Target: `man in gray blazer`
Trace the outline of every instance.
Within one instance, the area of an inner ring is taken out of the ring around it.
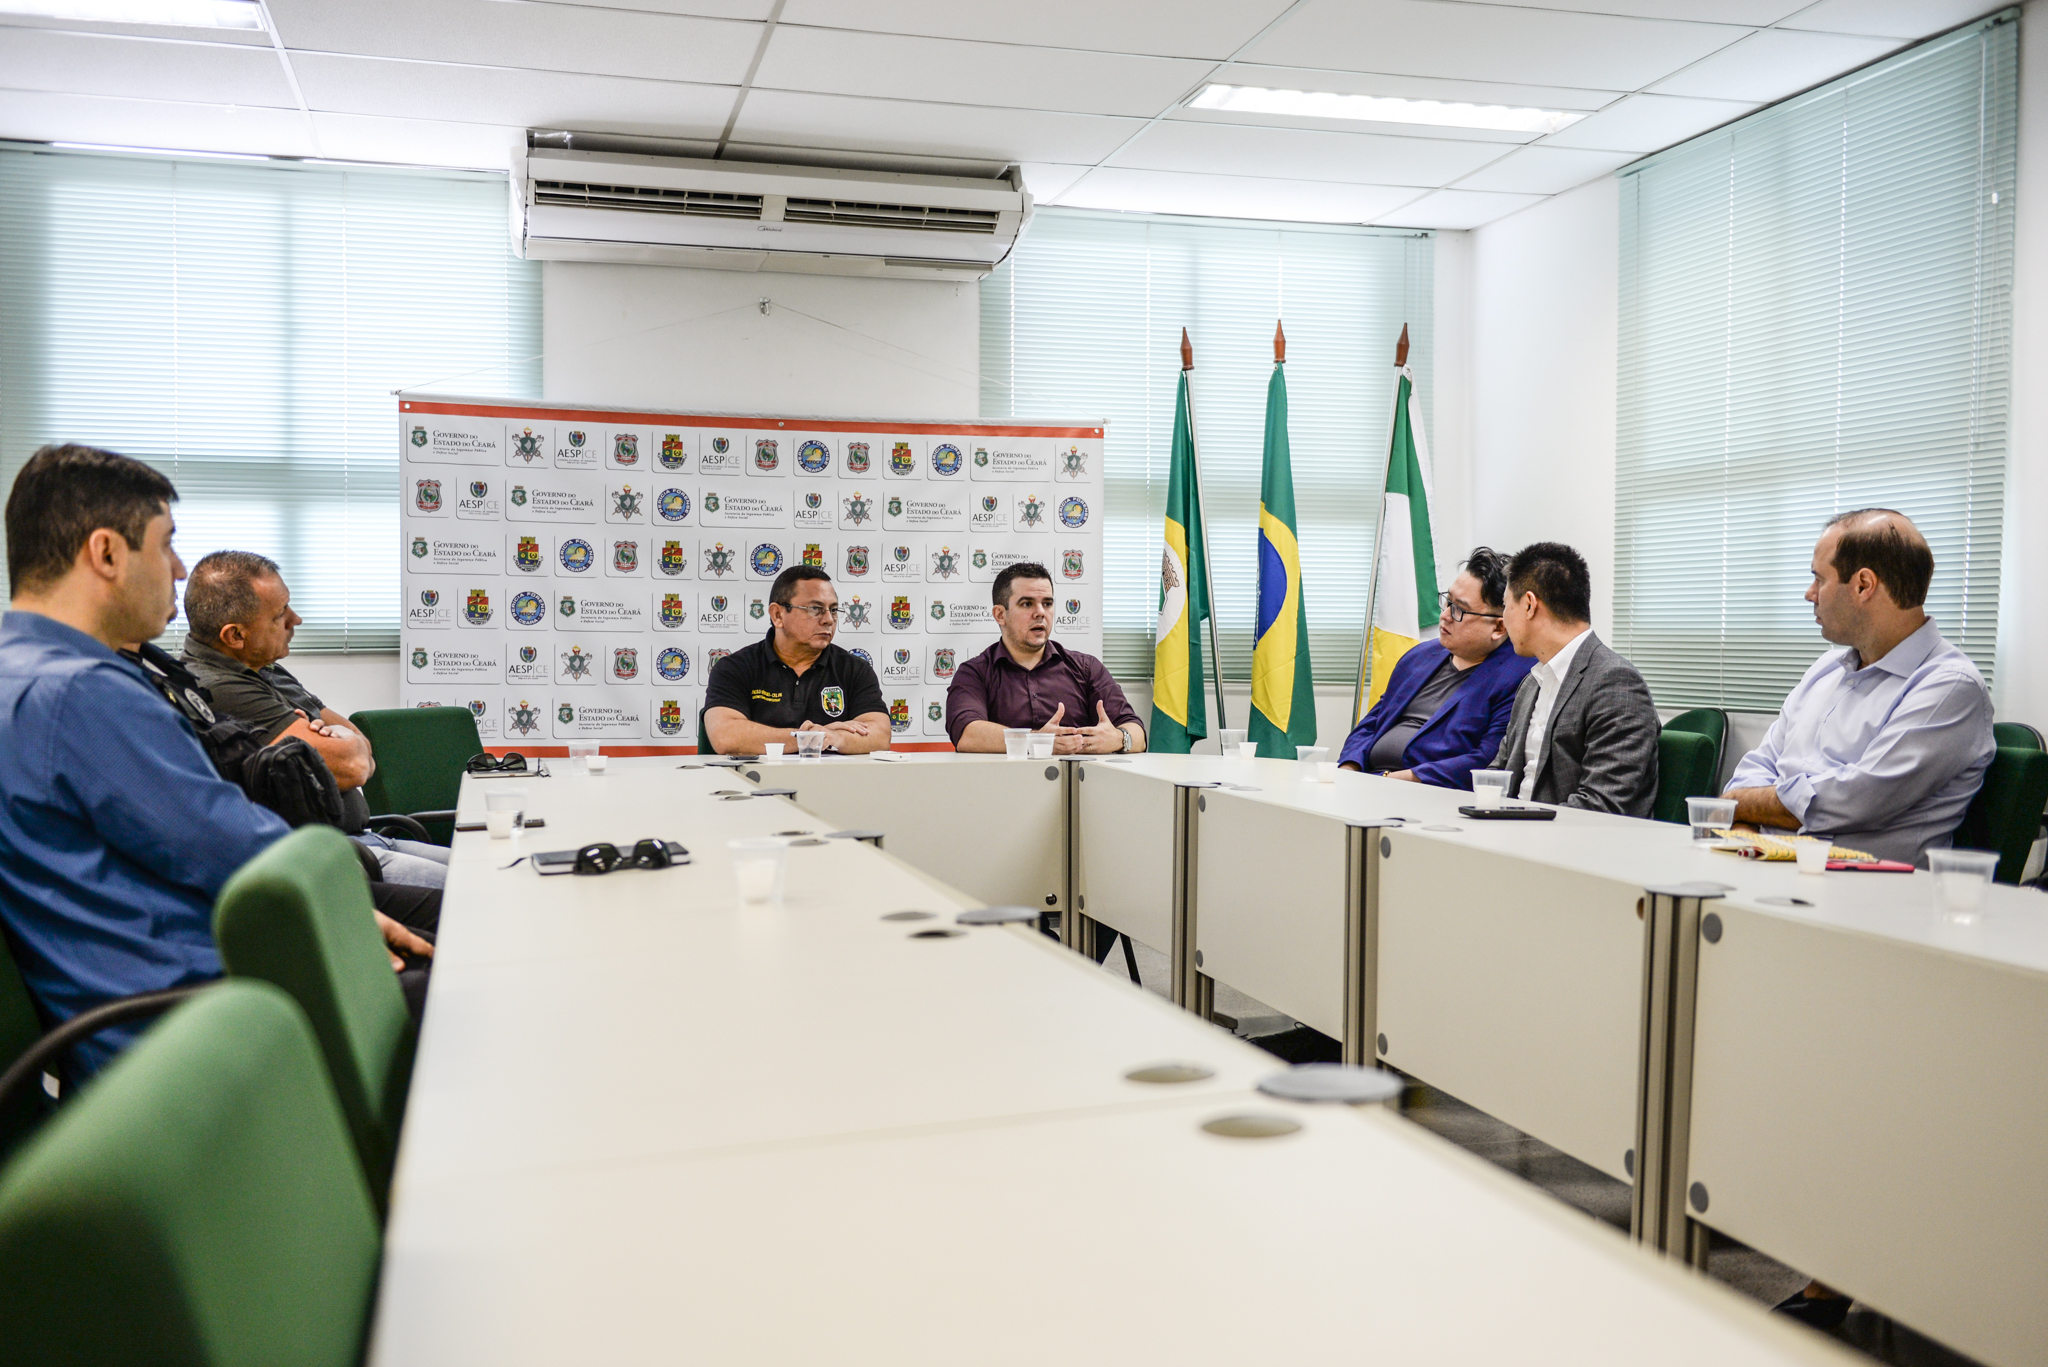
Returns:
[[[1517,653],[1539,661],[1520,684],[1508,729],[1492,766],[1514,773],[1509,795],[1523,800],[1644,817],[1651,816],[1657,790],[1660,725],[1648,688],[1634,666],[1606,646],[1590,628],[1590,573],[1582,556],[1561,543],[1539,542],[1524,548],[1510,561],[1505,626]]]

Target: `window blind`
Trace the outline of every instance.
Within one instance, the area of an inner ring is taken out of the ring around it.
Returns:
[[[254,550],[280,562],[304,620],[294,651],[394,650],[398,646],[396,389],[467,371],[463,391],[487,396],[535,383],[527,359],[540,351],[539,268],[508,254],[504,177],[322,166],[0,149],[0,478],[7,482],[42,443],[78,440],[136,456],[159,468],[179,486],[177,547],[188,565],[215,548]]]
[[[1615,640],[1666,706],[1709,704],[1772,712],[1826,646],[1804,601],[1812,544],[1831,514],[1872,505],[1902,510],[1926,533],[1938,563],[1927,610],[1990,679],[1994,657],[2008,402],[2017,25],[2008,12],[1921,46],[1638,164],[1622,173]]]
[[[1249,679],[1256,601],[1256,525],[1272,333],[1277,319],[1286,323],[1292,463],[1315,679],[1345,685],[1355,678],[1392,411],[1395,343],[1405,322],[1413,344],[1410,360],[1426,403],[1431,394],[1433,244],[1428,233],[1044,209],[981,291],[983,417],[1105,419],[1104,622],[1106,664],[1121,678],[1148,678],[1152,671],[1164,510],[1183,325],[1195,349],[1193,387],[1225,678]]]

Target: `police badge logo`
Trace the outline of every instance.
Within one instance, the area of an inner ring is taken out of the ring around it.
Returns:
[[[752,599],[749,604],[749,616],[758,621],[765,617],[765,603],[759,599]]]
[[[1062,472],[1067,478],[1076,479],[1084,477],[1086,473],[1086,455],[1075,446],[1071,446],[1062,458]]]
[[[663,573],[673,576],[682,574],[685,567],[685,559],[680,542],[676,540],[667,540],[662,543],[659,559],[659,567]]]
[[[422,606],[430,608],[438,605],[440,595],[437,590],[428,589],[420,592],[419,599]]]
[[[911,653],[908,648],[898,648],[893,651],[893,658],[896,665],[900,667],[909,665]]]
[[[821,543],[806,543],[801,558],[801,562],[804,566],[811,567],[824,568],[824,559]]]
[[[935,599],[930,605],[929,614],[934,621],[944,621],[946,617],[946,607],[942,601]]]
[[[780,572],[783,566],[783,554],[780,548],[770,543],[762,543],[755,546],[749,556],[751,566],[755,574],[761,577],[772,577]]]
[[[507,729],[515,734],[523,736],[533,734],[538,728],[539,708],[523,699],[508,708]]]
[[[898,496],[892,496],[887,506],[887,513],[891,518],[901,516],[903,511],[903,499]]]
[[[894,563],[901,565],[910,563],[910,547],[906,545],[897,545],[891,548],[891,555]]]
[[[721,436],[713,439],[712,444],[715,454],[725,455],[730,449],[730,442],[728,438]]]
[[[429,552],[428,539],[423,536],[413,538],[411,545],[411,554],[416,558],[425,558]]]
[[[941,476],[952,476],[958,474],[963,464],[962,453],[956,445],[949,443],[940,443],[932,449],[931,460],[934,471]]]
[[[559,722],[563,724],[572,724],[575,719],[575,712],[572,704],[564,702],[558,708],[557,717]]]
[[[466,620],[472,625],[481,626],[486,624],[491,620],[492,612],[487,590],[480,588],[473,588],[469,592],[464,611]]]
[[[846,520],[855,526],[863,524],[872,517],[872,500],[855,491],[842,500]]]
[[[908,699],[892,699],[889,704],[889,714],[891,729],[896,732],[907,732],[910,725],[910,709]]]
[[[537,462],[543,459],[543,439],[528,426],[512,438],[515,454],[519,459],[529,463]],[[572,444],[581,444],[574,440],[582,434],[571,433]]]
[[[838,717],[843,713],[845,706],[845,695],[842,686],[831,685],[821,689],[820,700],[822,709],[828,717]]]
[[[619,574],[637,574],[638,562],[638,542],[633,540],[623,540],[613,542],[614,555],[613,568]]]
[[[423,647],[416,647],[412,653],[411,662],[414,668],[424,668],[428,663],[429,659],[427,650]]]
[[[657,729],[660,734],[667,736],[674,736],[680,734],[683,728],[682,709],[678,700],[666,699],[661,702],[657,722]]]
[[[724,546],[722,542],[718,542],[705,550],[705,577],[723,578],[734,573],[737,552]]]
[[[848,473],[859,475],[868,473],[870,466],[870,451],[869,444],[865,442],[852,442],[847,444],[846,469]]]
[[[1087,503],[1077,495],[1068,495],[1059,506],[1059,517],[1062,524],[1070,530],[1078,529],[1085,525],[1088,519],[1089,512]]]
[[[636,518],[645,500],[645,495],[636,491],[629,485],[623,485],[618,489],[611,492],[612,510],[615,517],[624,520],[630,520]]]
[[[823,442],[812,438],[800,444],[796,457],[799,468],[808,473],[818,474],[823,473],[829,469],[831,458],[830,448]]]
[[[582,430],[571,430],[566,435],[568,443],[572,448],[581,449],[587,442],[587,433]]]
[[[561,543],[558,554],[560,565],[567,572],[580,574],[588,571],[594,565],[594,551],[588,542],[580,538],[568,538]]]
[[[864,648],[854,647],[848,650],[849,654],[873,669],[873,659]]]
[[[690,660],[686,651],[679,647],[671,646],[663,649],[658,653],[655,664],[658,675],[664,680],[670,682],[680,682],[687,677],[690,666]]]
[[[1077,549],[1064,550],[1062,557],[1062,575],[1069,579],[1081,579],[1084,575],[1084,552]]]
[[[914,619],[914,613],[908,596],[898,595],[892,598],[889,615],[889,620],[892,627],[899,629],[904,629],[911,625]]]
[[[959,554],[951,551],[949,546],[943,546],[932,554],[934,575],[943,580],[955,577],[959,570]]]
[[[1036,528],[1042,525],[1045,511],[1045,504],[1034,495],[1028,495],[1018,506],[1019,521],[1025,529]]]
[[[522,571],[530,573],[541,569],[542,558],[537,537],[520,536],[517,542],[514,557],[515,567]]]
[[[871,605],[856,595],[849,598],[844,605],[844,615],[850,629],[858,630],[866,627],[871,614]]]
[[[729,648],[716,648],[708,651],[706,659],[707,669],[714,669],[722,661],[730,656],[732,652]]]
[[[477,479],[469,484],[469,493],[472,498],[482,499],[488,496],[488,483]]]
[[[565,618],[576,616],[576,601],[572,595],[565,594],[561,598],[558,605],[558,613]]]
[[[660,625],[673,629],[683,625],[686,614],[679,594],[669,593],[662,596],[657,614]]]
[[[760,438],[755,441],[755,451],[754,462],[757,469],[763,472],[771,472],[777,469],[779,463],[778,440],[770,438]]]
[[[435,513],[442,509],[441,481],[435,480],[423,479],[416,481],[416,508],[423,513]]]
[[[525,626],[536,625],[545,619],[546,609],[545,601],[538,593],[529,590],[516,593],[511,602],[510,611],[515,622]],[[523,658],[531,662],[532,656],[523,652]]]
[[[727,596],[721,594],[712,596],[710,600],[711,611],[715,614],[722,614],[727,611],[729,600]]]
[[[525,506],[528,500],[526,488],[522,485],[515,485],[510,492],[510,502],[515,506]]]
[[[683,439],[680,433],[667,433],[662,436],[658,460],[663,469],[674,470],[683,468],[686,462]]]
[[[907,476],[915,472],[915,459],[909,442],[894,442],[891,447],[890,468],[891,473],[900,476]]]
[[[988,564],[988,555],[986,550],[977,548],[972,554],[972,563],[975,570],[985,569]]]
[[[638,678],[638,651],[636,647],[615,647],[613,651],[612,676],[616,681],[629,682]]]
[[[428,442],[427,428],[417,425],[411,429],[411,444],[416,447],[425,447]]]
[[[977,467],[986,468],[989,463],[988,451],[984,448],[977,447],[975,452],[974,461]]]
[[[999,497],[992,495],[986,495],[980,500],[983,513],[995,513],[999,506]]]
[[[934,700],[927,703],[927,719],[933,723],[943,722],[943,705],[940,701]]]
[[[593,657],[585,654],[580,645],[572,647],[561,655],[562,669],[567,679],[573,682],[585,680],[589,675]]]
[[[943,647],[935,650],[933,660],[933,672],[935,677],[942,679],[949,678],[956,672],[956,650],[950,647]]]
[[[1079,599],[1075,598],[1070,598],[1066,600],[1066,613],[1070,616],[1078,615],[1081,609],[1081,603]]]
[[[807,509],[816,510],[822,508],[823,495],[815,490],[805,493],[805,505]]]
[[[530,646],[519,647],[518,655],[521,663],[528,664],[534,663],[537,657],[537,648]]]
[[[663,519],[673,522],[684,520],[689,516],[691,504],[688,494],[679,488],[667,488],[656,497],[655,509]],[[707,505],[710,511],[716,511],[717,499],[715,494],[708,497]]]
[[[487,710],[487,705],[482,699],[470,700],[467,706],[475,720],[481,722]]]
[[[624,467],[636,465],[638,460],[637,433],[623,432],[615,434],[613,460],[616,465]]]
[[[705,494],[705,512],[713,514],[719,513],[721,506],[720,496],[714,491]],[[683,507],[685,511],[677,516],[687,516],[687,499],[685,495]]]
[[[843,572],[846,577],[865,577],[869,571],[869,548],[864,545],[849,545],[846,549]]]

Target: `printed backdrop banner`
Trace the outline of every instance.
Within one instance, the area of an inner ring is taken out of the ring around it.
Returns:
[[[947,749],[946,689],[959,664],[996,640],[989,598],[995,574],[1018,560],[1046,565],[1060,600],[1053,633],[1072,649],[1101,654],[1101,426],[884,422],[531,407],[400,395],[403,705],[460,705],[473,711],[486,746],[560,754],[569,740],[603,740],[611,753],[693,752],[710,667],[768,631],[767,598],[775,576],[794,563],[827,568],[844,609],[836,641],[871,662],[881,680],[897,749]]]

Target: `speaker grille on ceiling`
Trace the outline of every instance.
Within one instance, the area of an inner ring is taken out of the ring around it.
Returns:
[[[811,198],[789,198],[784,211],[784,222],[986,235],[996,234],[1000,215],[996,211],[886,204]]]
[[[600,208],[730,219],[757,220],[762,216],[763,199],[761,195],[643,186],[625,186],[546,180],[534,180],[534,202],[539,205]]]

